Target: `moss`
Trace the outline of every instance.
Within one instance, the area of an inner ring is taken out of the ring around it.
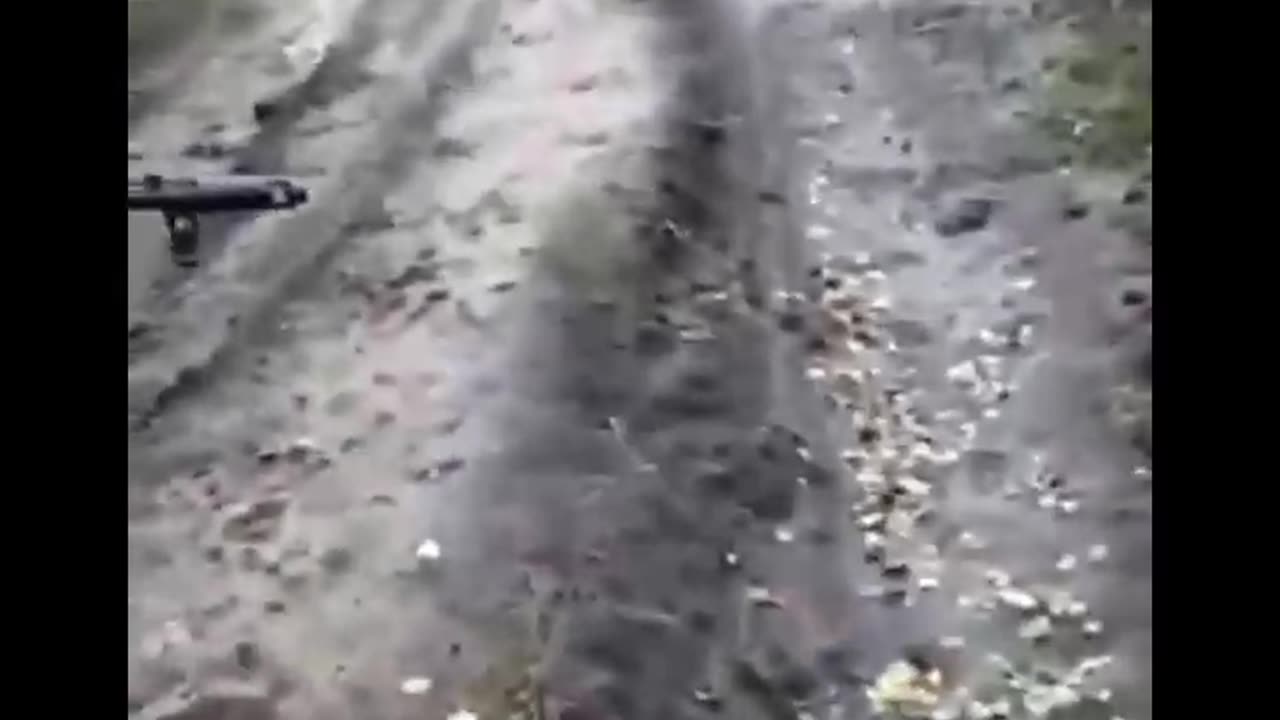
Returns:
[[[127,9],[128,26],[127,47],[129,66],[131,70],[162,59],[185,45],[195,41],[203,32],[212,29],[216,32],[228,35],[239,34],[252,27],[263,15],[265,6],[256,0],[130,0]]]
[[[1149,148],[1152,143],[1152,76],[1150,19],[1118,18],[1108,32],[1096,31],[1080,36],[1065,54],[1046,65],[1046,89],[1039,126],[1076,164],[1103,169],[1132,169],[1150,166]]]

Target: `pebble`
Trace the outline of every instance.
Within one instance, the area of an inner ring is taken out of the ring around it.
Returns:
[[[1103,623],[1099,620],[1094,619],[1085,622],[1082,626],[1082,631],[1085,636],[1091,638],[1099,636],[1103,630]]]
[[[1065,554],[1059,558],[1055,566],[1058,571],[1063,572],[1070,572],[1078,566],[1078,560],[1076,556],[1069,554]]]
[[[1010,587],[1011,579],[1008,573],[999,569],[993,568],[988,570],[983,574],[986,580],[992,587],[1004,589]]]
[[[260,665],[261,659],[261,655],[260,651],[256,645],[249,641],[241,641],[236,643],[234,650],[236,664],[243,669],[247,671],[253,671]]]
[[[997,205],[995,200],[988,198],[967,198],[962,200],[953,207],[946,211],[942,215],[934,224],[935,232],[944,237],[953,237],[978,231],[984,228],[988,225]]]
[[[1039,605],[1039,601],[1031,594],[1025,591],[1015,588],[1009,587],[1001,590],[998,594],[1000,601],[1006,605],[1022,610],[1033,610]]]
[[[419,561],[428,562],[438,561],[442,556],[442,549],[438,542],[432,539],[426,539],[420,543],[415,552],[415,555]]]
[[[749,602],[759,607],[778,608],[784,607],[783,601],[772,593],[769,589],[758,585],[751,585],[746,590],[746,597]]]
[[[1047,615],[1039,615],[1023,624],[1019,628],[1018,633],[1020,638],[1033,641],[1042,640],[1048,637],[1052,634],[1052,625],[1050,619]]]
[[[775,529],[774,536],[777,541],[781,543],[790,543],[794,541],[795,537],[794,531],[792,529],[785,527],[780,527]]]
[[[401,684],[400,689],[403,694],[417,696],[424,695],[432,689],[433,685],[433,679],[423,676],[407,677]]]
[[[1103,544],[1095,544],[1088,549],[1087,556],[1090,563],[1100,563],[1105,561],[1109,556],[1109,549],[1107,545]]]
[[[479,717],[474,713],[464,709],[459,709],[449,714],[446,720],[479,720]]]

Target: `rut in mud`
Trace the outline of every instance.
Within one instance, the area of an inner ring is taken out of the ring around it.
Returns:
[[[1115,284],[1100,258],[1125,245],[1095,216],[1082,218],[1050,153],[1010,120],[1030,93],[1010,93],[1010,81],[1040,64],[1042,22],[1017,4],[504,0],[423,4],[376,0],[320,4],[319,20],[296,27],[283,9],[197,70],[207,89],[160,92],[134,123],[140,163],[182,173],[220,168],[316,175],[312,207],[297,215],[230,222],[197,276],[165,278],[130,311],[130,717],[419,718],[469,711],[481,718],[873,717],[921,706],[941,717],[1149,717],[1150,472],[1099,411],[1122,368],[1098,314]],[[285,30],[301,60],[293,75],[255,71]],[[912,689],[882,674],[904,660]],[[228,151],[191,153],[192,135]]]

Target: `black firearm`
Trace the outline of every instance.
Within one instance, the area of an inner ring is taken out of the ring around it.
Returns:
[[[167,178],[156,175],[147,175],[140,178],[129,178],[128,207],[129,211],[157,211],[163,214],[169,234],[171,256],[177,264],[186,267],[195,266],[199,235],[199,215],[208,213],[231,212],[256,212],[292,209],[308,201],[307,190],[285,179],[265,177],[237,176],[204,179],[184,178]]]

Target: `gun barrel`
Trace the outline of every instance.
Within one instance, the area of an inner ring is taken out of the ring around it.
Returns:
[[[153,211],[182,214],[290,209],[306,202],[309,198],[306,189],[282,179],[239,178],[222,181],[211,181],[187,179],[164,179],[151,176],[140,180],[129,179],[128,210]]]

